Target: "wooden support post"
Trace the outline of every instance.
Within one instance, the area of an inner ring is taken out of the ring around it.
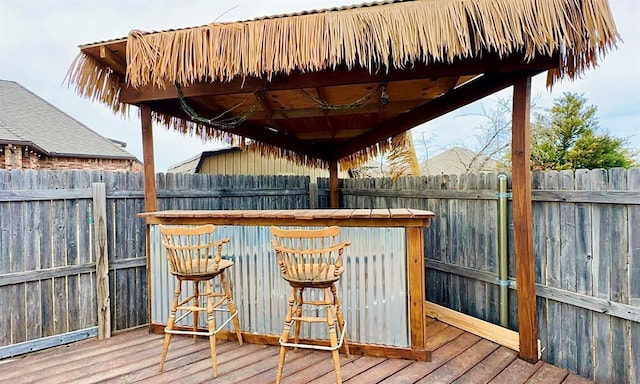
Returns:
[[[423,227],[408,227],[405,229],[407,242],[406,247],[407,256],[409,303],[410,308],[409,312],[410,332],[411,348],[415,350],[425,350],[425,360],[430,362],[430,354],[426,351],[425,322],[425,307],[426,303],[425,286],[424,242],[423,231]]]
[[[141,114],[142,142],[143,146],[144,192],[145,212],[157,211],[157,200],[154,158],[151,110],[149,106],[140,105]],[[152,283],[150,252],[150,226],[146,225],[146,232],[147,286],[147,298],[148,318],[151,325],[151,313],[152,307],[151,302],[152,294],[151,281]]]
[[[531,188],[530,155],[530,105],[531,77],[527,76],[518,79],[514,82],[513,99],[512,132],[512,177],[513,209],[517,294],[518,326],[520,345],[519,358],[532,363],[538,361],[537,324],[535,278],[535,257],[533,247],[533,234]]]
[[[144,188],[145,210],[147,212],[156,211],[157,209],[156,182],[155,177],[153,144],[152,123],[151,108],[145,105],[140,105],[141,116],[142,134],[143,154]]]
[[[338,165],[337,161],[331,161],[329,165],[329,181],[330,193],[329,191],[330,197],[330,208],[339,208],[339,202],[338,169]]]
[[[111,337],[111,325],[108,266],[107,232],[106,213],[106,188],[104,183],[93,183],[92,187],[93,203],[93,221],[95,245],[96,265],[96,285],[97,293],[96,300],[97,304],[98,326],[98,339],[103,339]]]

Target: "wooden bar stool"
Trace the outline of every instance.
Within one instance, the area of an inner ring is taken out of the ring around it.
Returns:
[[[234,263],[221,257],[223,245],[229,242],[229,239],[214,240],[213,236],[215,229],[215,225],[209,224],[195,227],[183,227],[159,225],[162,238],[162,243],[166,250],[171,274],[177,278],[173,301],[165,331],[165,336],[159,370],[162,371],[171,339],[172,334],[193,335],[194,341],[200,336],[209,336],[213,375],[217,378],[216,341],[216,334],[232,320],[239,344],[243,344],[240,326],[228,281],[224,273]],[[193,317],[192,330],[176,329],[180,321],[191,314]],[[214,311],[228,312],[230,316],[216,329]],[[207,331],[198,331],[199,312],[206,311],[207,317]],[[181,299],[182,282],[193,282],[193,293]],[[224,292],[214,292],[212,280],[219,276]],[[201,297],[206,301],[206,307],[201,306]],[[202,282],[205,288],[203,293],[199,287]],[[182,313],[176,318],[176,312]],[[221,306],[226,302],[226,307]]]
[[[290,284],[291,289],[283,332],[279,342],[281,346],[276,381],[281,382],[286,352],[288,347],[314,349],[331,351],[337,383],[342,383],[338,350],[344,345],[344,352],[349,356],[345,322],[335,284],[341,277],[344,271],[342,260],[344,248],[350,245],[349,241],[335,244],[341,229],[336,226],[314,230],[286,230],[271,226],[273,244],[281,271],[281,276]],[[300,343],[300,332],[302,323],[318,324],[327,323],[329,342]],[[303,306],[322,307],[326,308],[326,316],[303,316]],[[320,290],[322,300],[304,300],[304,294],[312,289]],[[289,342],[292,325],[295,325],[294,343]]]

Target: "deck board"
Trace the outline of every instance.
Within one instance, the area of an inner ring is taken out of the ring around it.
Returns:
[[[167,383],[180,382],[199,383],[210,382],[213,378],[208,344],[204,339],[194,343],[191,338],[175,336],[171,344],[163,372],[158,371],[163,335],[149,334],[146,328],[119,333],[106,340],[89,340],[8,359],[0,360],[0,384],[17,383]],[[434,320],[427,320],[427,346],[432,352],[432,361],[428,362],[355,355],[348,358],[341,353],[340,359],[342,376],[344,383],[509,383],[591,383],[591,381],[545,363],[530,364],[518,359],[516,352],[474,335]],[[279,347],[244,343],[243,347],[232,341],[221,341],[217,343],[218,382],[251,383],[273,383],[275,379]],[[334,383],[335,379],[330,352],[301,350],[287,352],[283,377],[283,383]]]
[[[345,364],[341,364],[341,371],[343,382],[358,376],[359,374],[368,370],[380,364],[386,360],[385,358],[369,356],[362,356]],[[335,383],[335,375],[333,371],[331,371],[315,379],[308,382],[310,384],[330,384]]]
[[[542,360],[535,364],[532,364],[520,359],[516,359],[494,378],[491,382],[493,384],[520,384],[525,383],[543,364]]]
[[[369,383],[377,382],[402,370],[413,362],[411,360],[397,359],[388,359],[383,362],[367,370],[362,372],[346,381],[349,383],[356,383],[360,382]]]
[[[477,364],[463,375],[453,382],[456,384],[487,384],[497,375],[517,358],[517,353],[509,348],[504,347],[500,347]]]
[[[560,384],[568,375],[568,371],[546,363],[544,363],[529,379],[526,383],[529,384]]]
[[[393,384],[398,383],[414,383],[428,375],[460,354],[475,344],[481,339],[478,336],[463,332],[463,333],[454,339],[432,352],[432,362],[414,362],[403,370],[381,381],[383,383]]]
[[[433,372],[434,373],[416,382],[422,384],[430,384],[451,383],[476,365],[495,350],[499,347],[497,344],[483,339],[464,351],[444,365]]]

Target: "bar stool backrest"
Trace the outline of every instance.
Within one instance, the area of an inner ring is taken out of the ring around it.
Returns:
[[[351,243],[343,242],[337,243],[337,238],[340,233],[340,227],[333,226],[322,229],[293,229],[289,230],[271,226],[271,232],[273,236],[273,244],[281,271],[282,277],[290,282],[309,283],[320,283],[337,281],[344,270],[342,259],[344,248]]]
[[[221,259],[222,249],[223,245],[230,241],[227,238],[218,240],[214,240],[215,225],[209,224],[193,227],[159,225],[162,238],[162,244],[166,248],[168,260],[172,274],[186,276],[210,273],[218,270]]]

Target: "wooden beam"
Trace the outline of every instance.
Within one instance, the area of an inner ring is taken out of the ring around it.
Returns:
[[[530,160],[530,105],[531,77],[521,76],[514,83],[513,95],[512,138],[512,176],[513,212],[516,267],[518,326],[520,338],[520,358],[532,363],[538,360],[536,300],[535,279],[535,258],[533,246],[533,237]]]
[[[329,183],[330,191],[329,189],[330,204],[330,208],[339,208],[339,193],[338,170],[338,165],[337,161],[331,161],[329,164]]]
[[[147,105],[140,105],[143,152],[144,197],[145,205],[145,212],[157,211],[157,198],[154,159],[151,108]],[[150,251],[151,247],[150,236],[150,226],[146,224],[145,229],[146,258],[147,262],[146,270],[147,274],[147,311],[148,319],[151,319],[151,307],[152,289],[151,260]]]
[[[157,211],[157,205],[156,186],[154,162],[153,137],[152,130],[152,122],[151,107],[144,105],[140,105],[141,117],[142,133],[143,155],[144,191],[145,211],[149,212],[153,211]]]
[[[116,72],[124,76],[126,73],[126,62],[122,60],[119,56],[115,55],[109,48],[105,46],[100,46],[100,57],[103,61],[107,63],[110,68]]]
[[[519,344],[518,333],[516,332],[482,320],[427,301],[425,307],[426,316],[433,318],[466,331],[514,350],[519,351]]]
[[[185,97],[247,93],[252,93],[258,90],[270,91],[361,84],[381,82],[386,76],[389,82],[395,81],[454,76],[468,76],[487,72],[504,73],[525,70],[533,70],[542,71],[559,66],[558,54],[548,57],[537,57],[527,62],[522,55],[515,55],[505,58],[500,58],[496,55],[487,54],[481,59],[473,59],[459,60],[452,64],[442,63],[431,63],[427,65],[418,62],[410,69],[391,69],[387,72],[383,69],[373,73],[368,69],[362,68],[348,69],[344,67],[340,67],[335,70],[329,70],[304,73],[296,72],[274,76],[270,81],[260,78],[250,77],[233,79],[227,82],[205,83],[199,83],[181,88]],[[164,88],[149,86],[134,88],[123,83],[119,101],[129,104],[140,104],[145,102],[178,98],[177,92],[173,84],[167,83]]]
[[[532,76],[540,72],[535,70],[534,72],[502,74],[498,73],[486,74],[476,79],[450,91],[443,95],[410,111],[388,120],[364,134],[354,138],[340,146],[337,151],[338,158],[344,157],[382,141],[442,115],[501,90],[513,84],[516,79],[524,75]]]
[[[259,121],[271,119],[276,120],[285,120],[303,118],[315,118],[327,116],[331,117],[335,117],[356,115],[360,115],[368,113],[373,114],[377,114],[380,109],[380,105],[376,103],[369,103],[356,108],[323,110],[321,107],[311,108],[306,108],[279,110],[274,110],[270,113],[266,111],[257,111],[247,118],[248,121]],[[384,114],[387,115],[395,113],[397,114],[408,111],[416,107],[429,101],[428,99],[390,102],[384,107]]]

